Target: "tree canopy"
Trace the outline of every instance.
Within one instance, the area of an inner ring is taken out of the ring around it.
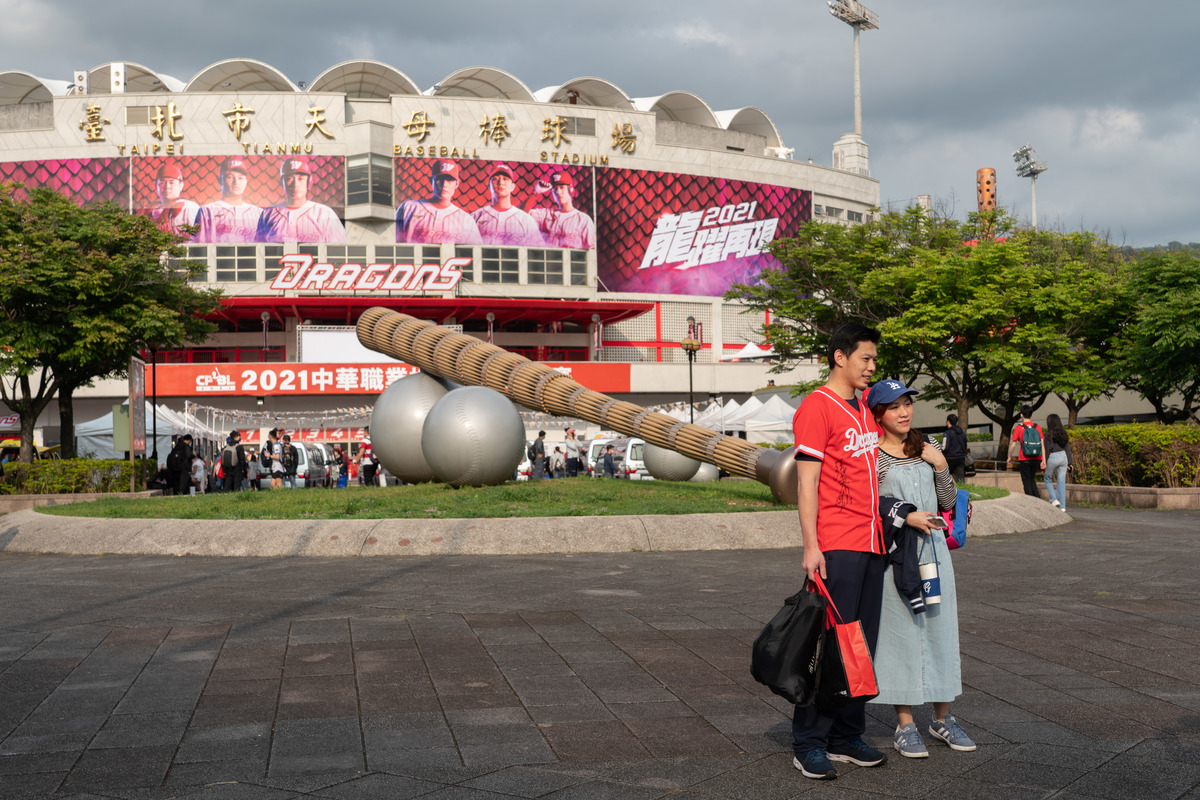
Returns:
[[[0,354],[0,398],[21,417],[22,461],[32,458],[32,432],[38,416],[57,392],[65,417],[62,438],[67,455],[73,450],[73,428],[70,416],[71,393],[95,379],[126,372],[130,358],[150,344],[172,346],[203,339],[215,327],[202,317],[218,307],[218,292],[193,286],[188,280],[206,268],[202,263],[183,260],[182,237],[162,230],[146,217],[130,214],[110,203],[84,207],[47,189],[0,186],[0,338],[7,346]]]
[[[960,223],[917,208],[881,213],[866,224],[850,227],[818,221],[805,223],[794,238],[776,241],[771,248],[782,267],[763,271],[759,284],[734,286],[726,296],[741,299],[754,311],[770,312],[764,335],[781,358],[777,371],[789,370],[799,359],[820,358],[834,329],[852,319],[879,327],[885,337],[880,349],[880,375],[896,376],[908,383],[924,377],[923,396],[957,412],[963,426],[974,408],[1008,433],[1022,404],[1039,407],[1051,392],[1060,395],[1074,417],[1087,402],[1111,392],[1121,378],[1111,369],[1120,332],[1144,304],[1131,295],[1127,267],[1120,251],[1088,233],[1067,234],[1021,229],[1002,211],[977,214]]]

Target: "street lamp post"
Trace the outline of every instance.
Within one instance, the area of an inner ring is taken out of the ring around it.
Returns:
[[[157,351],[155,345],[150,345],[151,355],[152,378],[151,382],[152,402],[152,433],[153,441],[151,459],[155,464],[155,470],[157,471],[158,454],[157,447],[157,403],[156,380]],[[144,427],[141,433],[144,434]]]
[[[687,353],[689,372],[689,404],[690,422],[694,423],[693,378],[693,366],[697,353],[701,347],[702,330],[693,316],[687,316],[687,335],[681,340],[680,345]]]

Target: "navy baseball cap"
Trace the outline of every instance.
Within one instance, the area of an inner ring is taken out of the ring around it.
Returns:
[[[868,400],[868,405],[871,409],[880,404],[890,404],[905,395],[919,396],[919,391],[907,387],[900,381],[893,379],[886,379],[871,386],[867,396]]]

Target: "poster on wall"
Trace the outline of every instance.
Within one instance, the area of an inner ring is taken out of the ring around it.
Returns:
[[[181,225],[196,225],[198,229],[192,240],[197,243],[309,242],[344,243],[344,229],[345,163],[342,156],[276,155],[239,155],[229,156],[145,157],[132,160],[133,210],[151,217],[164,229],[179,232]]]
[[[395,159],[397,209],[395,219],[396,243],[425,244],[451,244],[592,250],[596,245],[596,224],[592,216],[594,205],[593,170],[589,167],[551,164],[471,159],[399,157]]]
[[[15,182],[31,188],[45,187],[85,205],[98,202],[113,202],[128,209],[129,172],[129,161],[123,158],[84,158],[49,160],[6,162],[0,163],[0,184]],[[23,202],[28,195],[19,188],[14,196]]]
[[[596,171],[600,248],[597,255],[597,273],[601,291],[721,296],[735,283],[754,283],[763,269],[779,263],[763,250],[774,239],[792,236],[811,215],[811,191],[765,184],[684,174],[618,169]]]

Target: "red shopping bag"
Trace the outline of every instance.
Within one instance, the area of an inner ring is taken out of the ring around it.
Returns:
[[[816,701],[818,707],[824,709],[836,709],[855,703],[870,700],[879,694],[870,651],[860,622],[856,620],[848,623],[844,623],[822,580],[817,576],[814,581],[817,591],[828,600],[826,638]]]

